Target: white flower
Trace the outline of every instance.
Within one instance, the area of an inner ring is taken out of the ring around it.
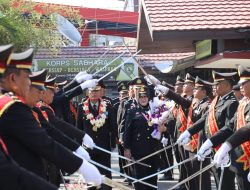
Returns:
[[[94,116],[92,114],[88,114],[86,117],[88,119],[90,119]]]
[[[88,106],[83,106],[83,110],[85,111],[88,110]]]

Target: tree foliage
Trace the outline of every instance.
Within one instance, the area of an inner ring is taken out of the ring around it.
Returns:
[[[74,22],[78,27],[82,27],[83,21],[80,17],[77,10],[73,8],[57,5],[59,6],[52,6],[47,4],[41,3],[36,3],[31,1],[19,0],[0,0],[0,45],[12,43],[15,45],[15,51],[22,51],[30,47],[34,47],[35,49],[42,48],[57,49],[63,46],[62,40],[64,39],[61,36],[57,31],[55,26],[56,22],[55,18],[53,17],[53,13],[59,13],[66,17],[70,20]]]

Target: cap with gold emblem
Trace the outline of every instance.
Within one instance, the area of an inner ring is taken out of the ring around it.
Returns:
[[[184,84],[184,79],[182,78],[178,75],[176,79],[176,81],[175,85]]]
[[[39,89],[40,90],[46,90],[45,87],[45,82],[47,75],[48,71],[45,69],[43,69],[43,70],[35,72],[32,72],[31,76],[30,74],[31,85]]]
[[[147,86],[142,86],[138,89],[138,93],[139,97],[144,96],[148,96],[148,90]]]
[[[195,80],[195,87],[211,86],[215,85],[214,84],[210,82],[203,80],[197,76]]]
[[[143,86],[147,85],[147,81],[142,77],[135,77],[134,79],[130,81],[128,85],[139,86]]]
[[[233,85],[234,80],[235,82],[235,77],[237,76],[237,72],[223,73],[218,72],[214,71],[212,71],[213,79],[215,84],[218,84],[223,81],[227,80],[231,82]]]
[[[243,66],[240,66],[238,69],[238,73],[240,77],[240,81],[237,83],[241,84],[246,83],[244,82],[250,81],[250,69],[247,68]]]
[[[12,50],[13,50],[13,45],[11,44],[7,45],[0,46],[0,74],[3,74],[5,70],[7,65],[9,64]]]
[[[32,64],[34,49],[30,48],[32,49],[29,49],[23,52],[19,53],[12,53],[11,56],[11,60],[8,65],[8,67],[13,68],[24,69],[28,69],[30,70],[32,66]]]
[[[187,73],[185,77],[185,79],[184,83],[195,83],[195,78],[188,73]]]
[[[54,90],[55,89],[56,77],[52,78],[49,77],[51,76],[47,77],[46,81],[45,82],[45,87],[48,89]]]
[[[118,87],[118,92],[122,92],[126,91],[127,93],[128,89],[128,86],[126,85],[121,85],[119,86]]]

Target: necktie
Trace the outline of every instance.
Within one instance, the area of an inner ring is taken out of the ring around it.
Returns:
[[[97,107],[95,103],[93,106],[95,112],[97,112]]]

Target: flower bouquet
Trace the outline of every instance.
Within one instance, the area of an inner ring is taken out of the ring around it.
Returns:
[[[150,110],[148,111],[149,117],[148,124],[154,128],[154,130],[151,135],[154,138],[160,140],[161,138],[161,133],[158,129],[158,126],[163,125],[166,123],[168,117],[172,110],[174,106],[174,102],[172,101],[168,101],[159,99],[158,97],[154,97],[149,103],[150,107]]]

